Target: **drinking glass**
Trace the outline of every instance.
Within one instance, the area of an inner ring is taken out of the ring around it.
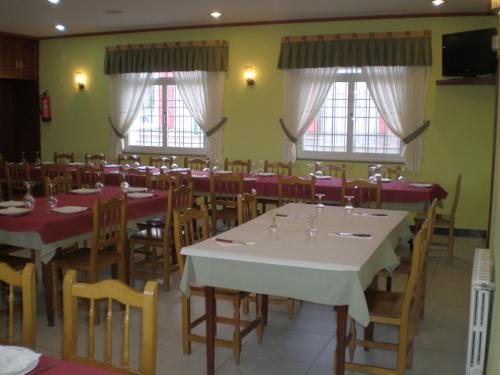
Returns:
[[[344,212],[346,216],[351,216],[352,213],[354,209],[354,207],[352,204],[352,199],[354,199],[354,195],[345,195],[344,197],[347,202],[344,208]]]
[[[210,159],[207,158],[205,161],[205,167],[203,169],[204,175],[208,176],[210,173]]]
[[[311,241],[317,243],[318,239],[318,229],[316,225],[316,221],[317,217],[314,215],[309,215],[308,217],[308,221],[309,225],[305,232],[306,238],[306,243],[308,243]]]
[[[35,205],[35,199],[32,194],[32,185],[31,181],[25,181],[24,184],[26,188],[26,193],[23,198],[23,201],[27,209],[33,209]]]
[[[313,168],[316,165],[313,163],[308,163],[305,165],[309,168],[309,172],[308,175],[310,176],[314,176],[315,174]]]
[[[129,188],[130,187],[128,182],[124,181],[120,184],[120,189],[123,193],[127,193],[128,192]]]
[[[214,159],[216,160],[214,161],[212,170],[215,172],[219,171],[220,170],[219,161],[218,159]]]
[[[258,162],[256,161],[252,161],[251,166],[251,170],[250,172],[251,176],[255,177],[258,173]]]
[[[277,217],[275,213],[273,213],[271,217],[271,224],[267,226],[267,230],[270,237],[271,238],[277,238],[280,228],[277,222]]]
[[[37,165],[41,165],[41,162],[40,155],[39,151],[36,151],[35,154],[35,164]]]
[[[100,193],[102,192],[104,188],[104,184],[101,181],[101,176],[100,178],[101,172],[99,171],[97,172],[96,173],[97,177],[97,181],[95,185],[95,187],[99,192]]]
[[[369,182],[374,184],[375,183],[377,182],[375,175],[377,171],[377,167],[373,165],[369,167],[369,179],[368,177]]]
[[[178,163],[177,165],[176,160],[177,156],[173,155],[172,154],[172,158],[171,156],[172,160],[171,169],[177,169],[178,167]]]
[[[53,187],[55,186],[51,183],[49,183],[48,186],[50,194],[47,200],[47,204],[48,212],[52,211],[53,209],[57,207],[58,201],[57,197],[54,194]]]
[[[323,203],[322,204],[322,199],[325,195],[326,194],[317,193],[319,194],[315,194],[315,195],[317,199],[317,204],[315,205],[317,212],[318,216],[322,216],[323,208],[325,207]]]
[[[397,180],[398,182],[403,184],[406,183],[406,179],[403,173],[406,171],[404,167],[403,166],[400,170],[400,175]]]
[[[322,176],[323,174],[322,170],[321,169],[321,163],[322,162],[319,161],[315,162],[316,169],[315,176]]]

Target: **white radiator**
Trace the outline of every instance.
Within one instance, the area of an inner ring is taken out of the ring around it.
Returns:
[[[494,289],[494,285],[492,281],[493,271],[491,254],[490,250],[484,249],[476,249],[474,259],[471,282],[471,290],[467,358],[466,369],[466,375],[483,375],[485,368],[485,356],[487,344],[488,326],[491,312],[490,303]]]

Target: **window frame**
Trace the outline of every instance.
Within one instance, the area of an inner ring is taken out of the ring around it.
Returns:
[[[167,138],[168,136],[166,120],[166,112],[163,110],[163,120],[162,124],[163,128],[163,146],[160,147],[156,146],[149,146],[129,145],[129,136],[125,136],[125,141],[124,152],[133,153],[159,155],[165,154],[182,155],[205,156],[207,153],[207,136],[203,134],[203,148],[172,147],[167,147]],[[152,80],[151,86],[160,85],[164,91],[163,100],[163,108],[166,109],[167,105],[167,100],[166,89],[168,85],[176,85],[175,78],[173,77],[159,77]]]
[[[361,73],[339,73],[336,77],[335,81],[342,82],[348,82],[349,86],[348,93],[348,111],[347,136],[347,152],[331,151],[311,151],[303,150],[303,135],[297,143],[297,158],[301,160],[314,160],[337,161],[372,162],[378,162],[401,163],[405,161],[402,152],[405,144],[400,143],[400,154],[362,153],[354,153],[352,149],[354,125],[352,113],[354,104],[354,86],[356,82],[365,82],[362,78]]]

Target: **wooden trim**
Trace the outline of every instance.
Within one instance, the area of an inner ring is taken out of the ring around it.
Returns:
[[[34,40],[38,40],[40,38],[36,37],[23,34],[13,33],[8,32],[0,31],[0,37],[7,37],[18,38]]]
[[[448,13],[432,13],[410,14],[381,15],[365,16],[330,17],[302,19],[276,20],[244,22],[235,22],[215,24],[205,24],[167,27],[158,27],[138,29],[128,29],[113,31],[109,31],[85,33],[39,37],[40,40],[60,39],[77,37],[109,35],[133,33],[139,33],[163,31],[172,31],[211,28],[255,26],[282,24],[307,23],[328,22],[337,22],[359,20],[372,20],[395,19],[415,18],[468,17],[489,16],[494,17],[493,13],[485,12],[450,12]]]
[[[357,40],[380,39],[399,39],[410,38],[431,37],[431,31],[427,30],[421,31],[392,32],[357,33],[349,33],[325,35],[315,35],[293,36],[282,37],[282,43],[290,43],[311,42],[322,41],[345,40]]]
[[[110,52],[114,51],[125,50],[137,50],[141,49],[145,50],[148,49],[163,48],[186,47],[192,47],[215,46],[221,46],[228,45],[228,42],[224,40],[204,40],[200,41],[181,41],[175,42],[153,43],[135,44],[131,44],[112,46],[106,47],[106,51]]]
[[[468,77],[452,78],[440,80],[436,80],[436,85],[440,86],[441,85],[496,85],[497,80],[496,76],[487,76],[485,77]]]

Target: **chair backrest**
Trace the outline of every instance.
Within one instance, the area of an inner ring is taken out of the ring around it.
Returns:
[[[52,178],[48,177],[44,177],[43,184],[43,188],[45,197],[49,197],[51,194],[55,195],[68,193],[72,188],[72,180],[71,176],[57,176]]]
[[[74,153],[60,153],[54,152],[53,159],[54,163],[57,164],[64,164],[73,163],[74,161]]]
[[[207,159],[195,158],[191,158],[185,157],[184,160],[184,167],[186,168],[190,168],[193,170],[202,170],[206,167],[207,163]]]
[[[76,183],[79,188],[85,187],[90,188],[94,188],[96,183],[99,182],[104,183],[105,176],[102,167],[100,168],[92,166],[83,166],[78,168],[77,167],[76,176]]]
[[[237,175],[217,174],[211,173],[210,178],[210,189],[212,210],[216,209],[217,205],[231,206],[236,207],[237,195],[243,193],[243,175]]]
[[[186,171],[178,172],[174,171],[170,171],[166,174],[170,176],[176,181],[176,186],[187,186],[192,185],[192,175],[191,171]]]
[[[71,181],[70,184],[72,183],[72,176],[69,170],[67,165],[63,164],[56,164],[52,165],[42,165],[42,178],[44,182],[46,178],[53,179],[57,177],[62,177],[67,180]],[[50,193],[45,190],[46,185],[44,183],[44,195],[47,196]]]
[[[0,342],[10,344],[14,344],[15,337],[14,328],[15,324],[14,307],[14,288],[21,288],[22,298],[22,328],[20,345],[34,348],[36,345],[37,320],[36,289],[36,279],[35,266],[32,262],[27,264],[20,274],[5,263],[0,263],[0,281],[8,285],[8,297],[6,301],[8,305],[7,312],[7,335],[5,339],[0,336]]]
[[[104,153],[98,153],[94,154],[90,153],[86,153],[85,156],[85,163],[90,166],[94,166],[95,167],[103,165],[106,161],[106,157]]]
[[[252,189],[250,193],[238,194],[237,199],[237,207],[238,225],[243,224],[257,217],[257,194],[255,189]]]
[[[278,176],[278,206],[281,206],[287,203],[303,203],[314,204],[316,199],[316,193],[315,186],[316,180],[314,176],[306,179],[301,177],[295,176],[288,177]]]
[[[341,199],[344,200],[345,195],[349,194],[355,197],[353,203],[359,206],[370,206],[370,203],[375,203],[375,208],[381,208],[381,193],[382,185],[381,180],[373,184],[367,180],[361,179],[355,179],[353,180],[343,181],[341,192]]]
[[[134,163],[139,163],[139,166],[141,163],[140,156],[136,155],[127,155],[119,154],[117,159],[118,163],[118,164],[123,165],[127,164],[133,166]]]
[[[199,209],[189,208],[182,212],[175,209],[173,213],[174,227],[174,234],[177,259],[179,266],[179,273],[182,278],[182,275],[185,263],[185,257],[181,253],[182,248],[209,238],[208,211],[206,206],[203,203]]]
[[[63,330],[63,360],[80,363],[87,365],[121,373],[151,375],[155,375],[157,344],[157,283],[149,280],[145,285],[143,293],[134,290],[118,280],[107,280],[92,284],[77,283],[77,274],[75,270],[69,270],[64,277],[63,290],[64,315]],[[141,360],[139,373],[129,368],[130,350],[129,340],[131,323],[135,326],[131,313],[131,307],[142,310],[142,333]],[[104,361],[95,360],[95,330],[94,332],[96,300],[107,300],[107,311],[105,321],[106,328],[104,344]],[[87,357],[81,357],[77,355],[78,330],[79,325],[78,316],[78,299],[89,300],[87,351]],[[123,340],[121,358],[121,367],[113,364],[113,314],[123,315]],[[113,309],[113,300],[125,306],[123,313],[117,309]]]
[[[271,163],[270,164],[268,160],[265,160],[264,165],[264,172],[271,172],[277,174],[275,175],[284,176],[291,176],[292,174],[292,164],[291,162],[287,163],[277,162]]]
[[[172,163],[172,159],[168,156],[166,155],[162,155],[160,156],[154,157],[150,156],[149,161],[149,166],[152,166],[158,168],[165,167],[170,168]]]
[[[386,166],[382,166],[380,170],[380,172],[383,178],[397,179],[401,176],[402,170],[400,166],[392,167]],[[369,164],[368,167],[368,177],[370,177],[371,167],[375,167],[379,164]]]
[[[17,193],[24,192],[26,189],[24,182],[26,181],[30,181],[30,171],[28,163],[6,163],[6,172],[7,186],[9,199],[14,199],[14,195]]]
[[[337,178],[342,178],[342,180],[346,180],[346,165],[344,164],[339,165],[333,164],[324,164],[320,166],[316,165],[316,171],[320,171],[325,175],[326,175]]]
[[[224,164],[224,169],[232,171],[236,173],[250,173],[251,171],[251,161],[250,159],[244,160],[235,160],[229,161],[226,157]]]
[[[460,195],[461,185],[462,176],[460,173],[457,177],[456,183],[455,186],[455,194],[451,210],[450,215],[450,217],[453,221],[455,216],[459,200]]]
[[[149,169],[145,170],[141,170],[134,168],[128,168],[124,173],[120,173],[120,183],[124,181],[128,182],[130,186],[151,188],[152,184],[152,177],[153,177],[152,173]]]
[[[89,279],[92,283],[96,281],[97,273],[98,254],[101,250],[114,248],[117,253],[121,256],[121,260],[124,265],[124,258],[125,245],[127,238],[127,198],[125,194],[120,198],[112,198],[102,204],[99,198],[94,201],[93,210],[93,227],[90,257],[90,264]]]
[[[192,185],[186,186],[182,185],[178,187],[172,184],[170,189],[168,189],[167,207],[165,219],[165,225],[163,235],[164,248],[169,248],[170,244],[171,236],[173,228],[173,211],[182,212],[193,206],[193,189]]]

